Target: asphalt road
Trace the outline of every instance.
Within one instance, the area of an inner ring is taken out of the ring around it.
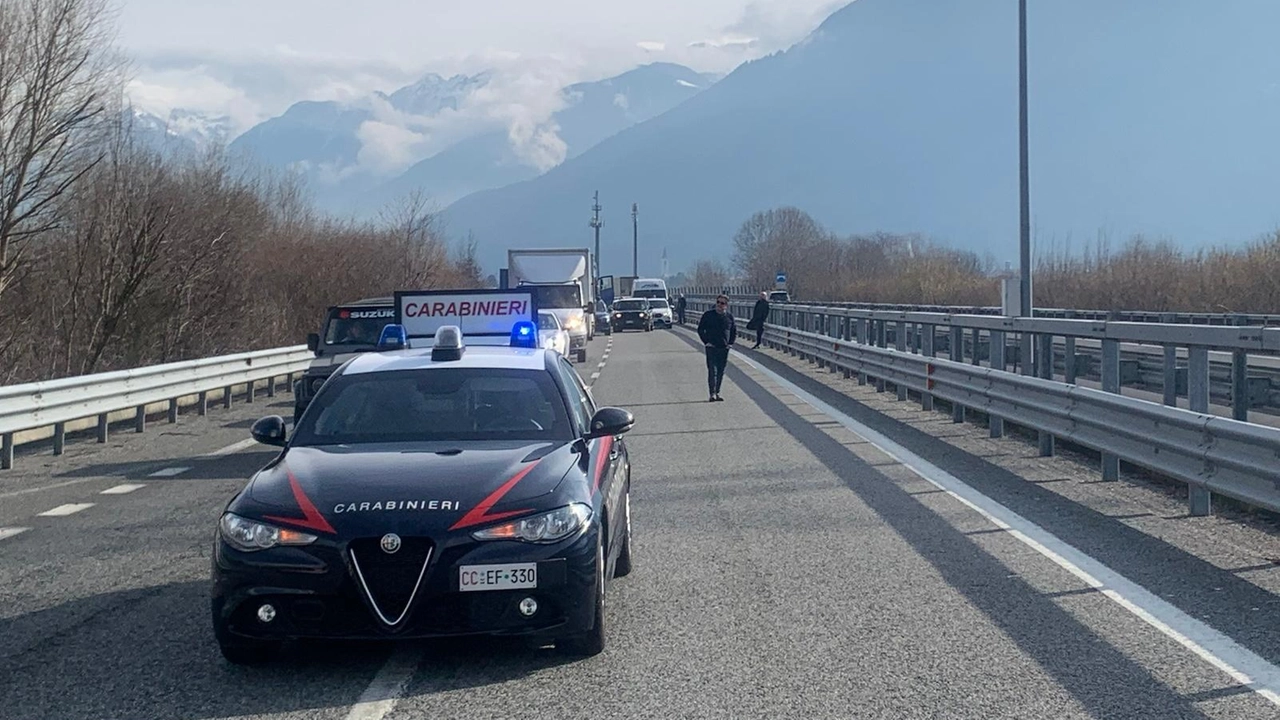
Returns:
[[[629,407],[638,419],[631,435],[635,571],[609,588],[610,647],[597,658],[574,661],[496,641],[307,647],[266,668],[244,669],[223,663],[209,628],[207,582],[211,531],[224,503],[274,452],[243,442],[254,417],[289,411],[290,395],[150,426],[146,435],[116,433],[108,445],[73,441],[63,456],[23,453],[15,470],[0,475],[0,718],[478,718],[524,716],[566,718],[778,717],[990,718],[1275,718],[1280,710],[1265,694],[1280,687],[1280,642],[1273,636],[1276,596],[1181,549],[1176,541],[1085,513],[1060,494],[1019,490],[1020,479],[982,459],[876,413],[760,353],[735,354],[721,403],[707,403],[703,358],[685,331],[675,330],[601,337],[580,369],[599,403]],[[1242,685],[1241,670],[1254,673],[1256,688]]]

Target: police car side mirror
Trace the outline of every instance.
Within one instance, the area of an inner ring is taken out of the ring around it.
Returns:
[[[251,434],[254,440],[263,444],[278,446],[284,446],[286,441],[285,420],[280,416],[268,416],[258,420],[251,426]]]
[[[307,336],[307,346],[310,351],[314,352],[318,351],[320,340],[318,333],[309,333]]]
[[[586,439],[594,439],[602,437],[621,435],[631,430],[634,424],[634,418],[631,412],[618,408],[610,407],[599,408],[591,419]]]

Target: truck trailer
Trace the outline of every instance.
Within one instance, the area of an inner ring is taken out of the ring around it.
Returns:
[[[507,286],[513,288],[529,288],[535,293],[539,309],[552,311],[569,334],[571,358],[579,362],[586,362],[588,341],[595,335],[595,316],[596,284],[592,274],[590,250],[585,248],[555,248],[551,249],[513,249],[508,251],[507,272]]]

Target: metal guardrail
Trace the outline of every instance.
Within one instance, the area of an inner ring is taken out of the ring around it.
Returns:
[[[817,334],[769,326],[765,340],[771,347],[806,358],[849,376],[857,373],[862,384],[874,379],[880,391],[888,385],[919,392],[923,408],[932,410],[934,399],[946,400],[958,408],[979,410],[997,421],[992,437],[1003,435],[1003,420],[1102,452],[1104,459],[1104,479],[1116,480],[1106,470],[1107,458],[1115,458],[1185,482],[1191,489],[1192,514],[1209,514],[1213,493],[1280,513],[1280,430],[1069,384],[886,348],[840,342]]]
[[[293,374],[303,371],[315,357],[305,346],[293,346],[147,367],[0,387],[0,469],[13,467],[15,446],[20,433],[52,427],[54,454],[62,454],[69,424],[96,416],[98,441],[105,444],[111,419],[126,410],[133,413],[136,432],[144,432],[148,406],[168,401],[169,422],[176,422],[181,398],[194,398],[200,415],[205,414],[210,393],[219,392],[224,405],[229,407],[234,389],[243,386],[247,402],[252,402],[259,382],[265,380],[267,395],[273,398],[279,377],[287,377],[286,392],[291,391]]]
[[[1161,394],[1165,405],[1176,406],[1179,397],[1190,398],[1193,374],[1199,380],[1198,364],[1202,359],[1209,368],[1205,382],[1210,400],[1230,406],[1233,419],[1247,420],[1251,409],[1277,414],[1280,405],[1280,328],[1253,326],[1217,326],[1068,319],[1034,318],[879,310],[788,303],[772,305],[769,322],[784,327],[871,344],[923,351],[926,342],[939,351],[951,351],[952,359],[972,361],[1050,379],[1059,371],[1070,384],[1084,377],[1121,386],[1138,387]],[[732,301],[731,308],[736,317],[750,317],[754,303]],[[691,313],[711,308],[711,303],[696,298],[688,303]],[[1037,354],[1045,360],[1043,365],[1034,360]],[[1010,344],[1009,335],[1021,336]]]
[[[1210,347],[1225,347],[1231,352],[1233,379],[1239,380],[1251,350],[1274,351],[1280,342],[1280,329],[1191,327],[1171,325],[908,313],[788,305],[773,311],[763,339],[768,346],[858,378],[860,385],[873,381],[878,392],[894,385],[899,400],[907,400],[909,391],[919,392],[923,409],[933,410],[935,397],[951,402],[953,422],[964,422],[967,408],[987,414],[991,437],[1003,437],[1005,421],[1038,431],[1041,456],[1052,456],[1057,437],[1101,452],[1103,480],[1118,481],[1121,460],[1188,483],[1191,514],[1209,515],[1214,493],[1280,513],[1280,429],[1210,414]],[[1177,384],[1166,386],[1164,404],[1121,395],[1120,346],[1124,343],[1163,343],[1167,368],[1184,355],[1187,409],[1176,408]],[[1055,338],[1064,338],[1069,358],[1078,339],[1089,338],[1101,344],[1101,390],[1077,385],[1074,364],[1066,361],[1063,381],[1054,380]],[[1025,332],[1038,355],[1021,375],[1007,371],[1007,334]],[[975,348],[980,332],[988,333],[990,366],[982,366],[982,354],[966,356],[965,335],[973,335]],[[750,317],[750,303],[731,303],[735,317]],[[947,338],[950,360],[937,358],[940,338]],[[712,307],[709,303],[694,300],[688,306],[695,315]],[[889,324],[896,325],[894,349],[887,346]],[[907,325],[916,325],[913,342],[908,344]],[[1233,403],[1233,413],[1239,416],[1241,403]],[[1237,388],[1232,397],[1239,400],[1243,392]]]
[[[1226,326],[1280,326],[1280,315],[1257,313],[1203,313],[1127,310],[1107,310],[1059,308],[1033,308],[1034,318],[1094,320],[1124,322],[1205,325]],[[957,315],[982,315],[1001,316],[1004,310],[997,306],[958,306],[919,304],[893,304],[858,302],[817,301],[811,304],[833,307],[896,312],[924,312]],[[752,288],[744,286],[732,286],[724,289],[704,287],[674,288],[670,290],[673,295],[683,293],[687,299],[710,300],[722,292],[733,300],[754,302],[759,293],[773,288]]]

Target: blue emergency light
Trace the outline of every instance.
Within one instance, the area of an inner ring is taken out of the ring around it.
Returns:
[[[533,322],[527,321],[519,321],[513,327],[511,337],[510,346],[536,349],[538,347],[537,334],[537,327]]]
[[[387,324],[383,328],[377,344],[378,351],[398,350],[407,347],[407,336],[404,326],[397,324]]]

